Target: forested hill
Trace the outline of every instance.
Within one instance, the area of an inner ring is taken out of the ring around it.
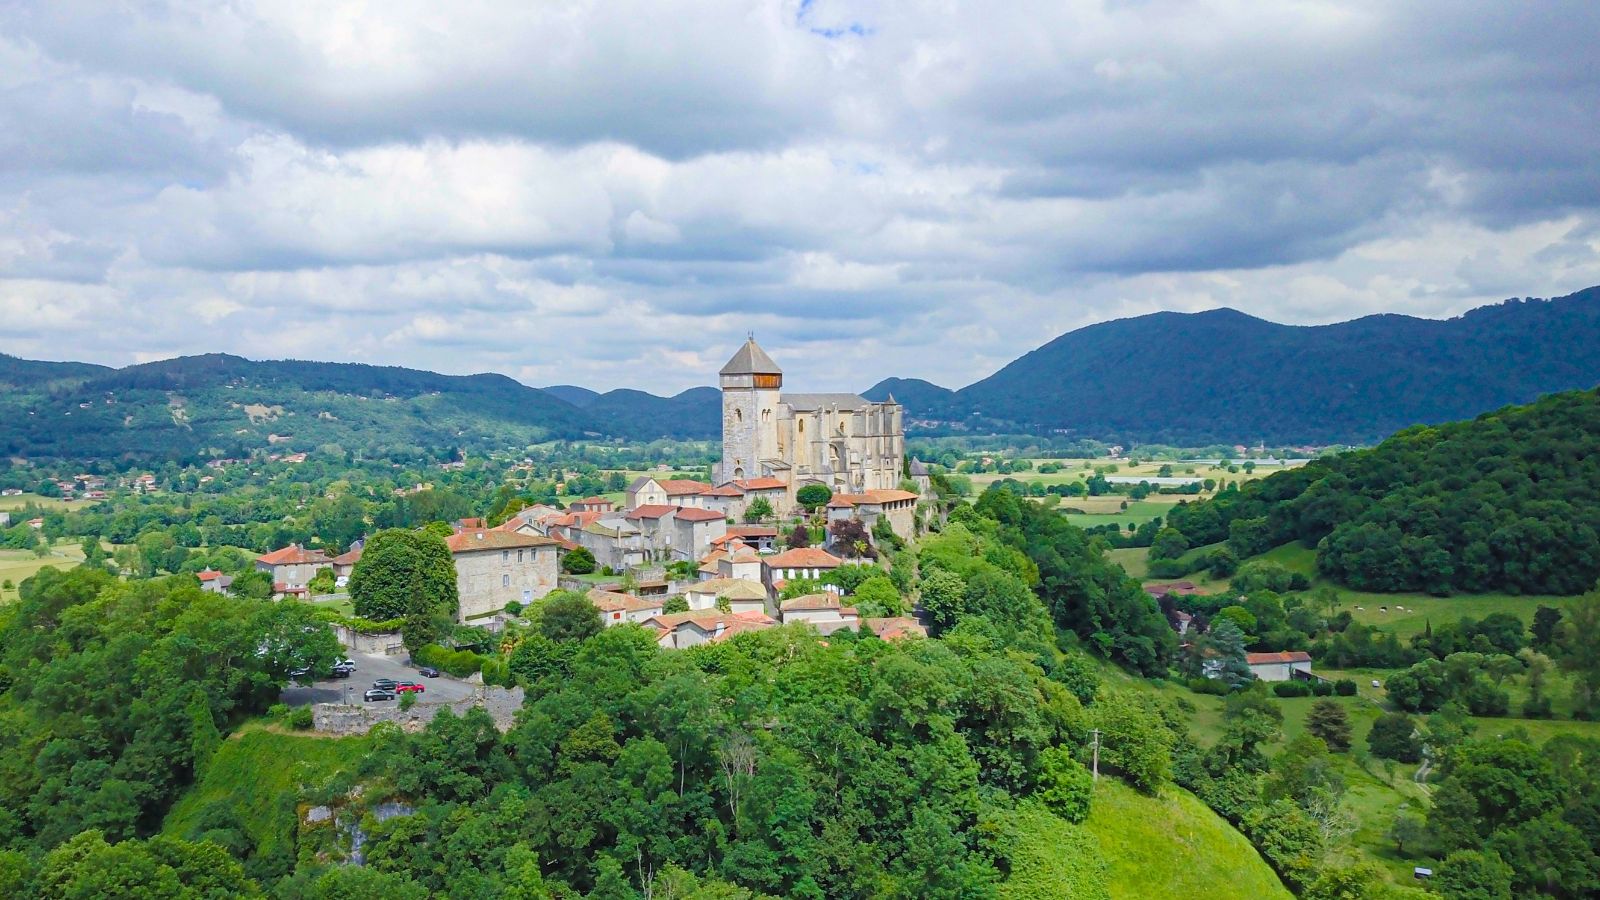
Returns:
[[[1592,589],[1600,577],[1600,390],[1551,395],[1532,405],[1505,408],[1470,421],[1405,430],[1374,448],[1329,458],[1221,493],[1213,500],[1176,507],[1167,519],[1193,546],[1225,540],[1241,558],[1296,539],[1317,548],[1318,571],[1350,587],[1378,591],[1428,591],[1442,596],[1456,591],[1573,594]]]
[[[1600,286],[1554,300],[1511,300],[1443,321],[1384,314],[1326,326],[1281,326],[1227,308],[1192,314],[1166,312],[1094,325],[1062,335],[983,380],[946,396],[936,390],[894,391],[912,417],[968,422],[980,430],[1013,427],[1064,429],[1075,435],[1105,440],[1195,445],[1218,443],[1370,443],[1407,426],[1463,419],[1511,403],[1529,403],[1545,393],[1593,387],[1600,382],[1600,341],[1585,338],[1600,332]]]
[[[499,374],[452,376],[396,367],[298,361],[253,361],[230,355],[206,354],[114,369],[75,363],[41,363],[0,356],[0,379],[8,388],[0,397],[0,454],[38,458],[177,457],[209,453],[238,457],[268,446],[287,452],[330,444],[371,452],[401,449],[453,454],[457,449],[482,450],[521,446],[550,439],[613,436],[637,439],[703,437],[713,427],[684,412],[682,398],[660,398],[638,392],[606,405],[616,392],[598,397],[589,411]]]

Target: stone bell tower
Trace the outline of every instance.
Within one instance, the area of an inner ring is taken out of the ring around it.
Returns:
[[[728,481],[762,477],[761,461],[776,456],[776,424],[782,379],[781,369],[751,337],[721,369],[723,451],[716,481],[720,484]]]

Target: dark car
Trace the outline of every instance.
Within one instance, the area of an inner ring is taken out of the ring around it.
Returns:
[[[424,677],[433,678],[439,677],[440,673],[436,668],[429,666],[424,666],[419,669],[419,674]]]
[[[330,677],[336,679],[347,678],[351,676],[351,671],[343,668],[335,667],[330,672]]]
[[[392,691],[377,689],[366,690],[363,697],[364,701],[387,701],[394,700],[397,695]]]
[[[418,683],[407,681],[397,683],[394,691],[401,693],[421,693],[425,691],[425,687]]]
[[[385,691],[393,691],[397,684],[394,680],[385,678],[376,680],[372,684],[373,689]]]

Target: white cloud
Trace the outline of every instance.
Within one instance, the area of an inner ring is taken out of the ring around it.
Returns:
[[[1589,64],[1600,8],[1577,0],[1459,16],[1445,2],[1243,2],[981,5],[780,0],[661,2],[294,4],[246,2],[106,6],[65,0],[0,8],[0,351],[111,362],[206,351],[366,361],[668,392],[704,382],[746,331],[754,328],[799,383],[858,390],[887,375],[919,376],[956,387],[1067,329],[1118,316],[1229,305],[1276,321],[1329,322],[1380,310],[1442,317],[1510,295],[1559,295],[1600,281],[1600,172],[1591,159],[1600,89]]]

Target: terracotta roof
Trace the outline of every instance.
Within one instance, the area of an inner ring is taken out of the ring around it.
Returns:
[[[669,496],[692,495],[699,495],[712,488],[709,483],[683,479],[658,479],[657,482]]]
[[[866,492],[873,502],[884,503],[908,500],[913,501],[920,499],[920,495],[912,492],[896,489],[873,489]]]
[[[291,594],[309,593],[306,586],[295,587],[290,587],[284,582],[274,582],[274,593]]]
[[[784,489],[788,486],[781,480],[775,477],[763,477],[754,479],[738,480],[730,483],[746,491],[750,491]]]
[[[677,507],[661,504],[646,504],[637,507],[626,514],[625,519],[654,519],[661,518],[674,513]]]
[[[769,568],[833,568],[842,564],[842,560],[818,548],[799,548],[789,550],[767,557],[763,561]]]
[[[357,548],[348,551],[345,553],[333,558],[332,561],[335,565],[353,565],[360,560],[362,553],[362,548]]]
[[[828,504],[828,508],[852,508],[859,504],[871,502],[871,498],[864,494],[844,494],[842,493],[833,495]]]
[[[463,518],[456,521],[456,527],[463,529],[480,529],[485,527],[485,522],[483,518],[479,517],[473,517],[469,518]]]
[[[759,612],[724,613],[717,610],[699,610],[679,613],[656,615],[647,620],[647,624],[653,624],[659,627],[673,630],[686,623],[692,623],[706,631],[714,631],[718,624],[726,626],[735,622],[742,622],[768,626],[777,624],[775,620]]]
[[[744,496],[744,490],[731,483],[718,486],[706,491],[702,492],[702,496],[733,497],[740,497]]]
[[[263,555],[257,558],[257,562],[275,566],[280,565],[309,564],[329,563],[332,561],[323,552],[316,550],[307,550],[298,546],[292,545]]]
[[[728,535],[740,537],[777,537],[778,529],[774,526],[750,525],[735,525],[728,528]]]
[[[460,532],[446,539],[446,543],[453,554],[483,551],[548,546],[556,545],[556,541],[546,537],[494,530]]]
[[[863,494],[836,494],[828,504],[828,508],[847,508],[863,504],[881,504],[902,501],[914,501],[919,499],[919,494],[895,489],[872,489]]]
[[[1311,662],[1311,655],[1304,651],[1286,651],[1279,652],[1246,653],[1246,660],[1248,665],[1276,664],[1299,662]]]
[[[716,511],[689,507],[676,509],[675,517],[684,521],[697,522],[720,520],[725,518],[724,514]]]
[[[197,573],[196,577],[202,582],[214,580],[223,574],[219,571],[206,569]]]
[[[648,601],[629,593],[607,591],[595,588],[587,592],[588,599],[600,610],[608,612],[616,611],[635,612],[650,610],[661,610],[662,600]]]
[[[785,612],[792,611],[842,609],[842,604],[839,595],[829,592],[821,592],[795,597],[781,602],[779,609]]]
[[[761,585],[748,579],[728,578],[718,578],[691,584],[685,589],[685,593],[709,594],[734,600],[766,599],[766,590]]]
[[[587,505],[592,504],[609,504],[613,501],[601,496],[589,496],[575,502]]]

